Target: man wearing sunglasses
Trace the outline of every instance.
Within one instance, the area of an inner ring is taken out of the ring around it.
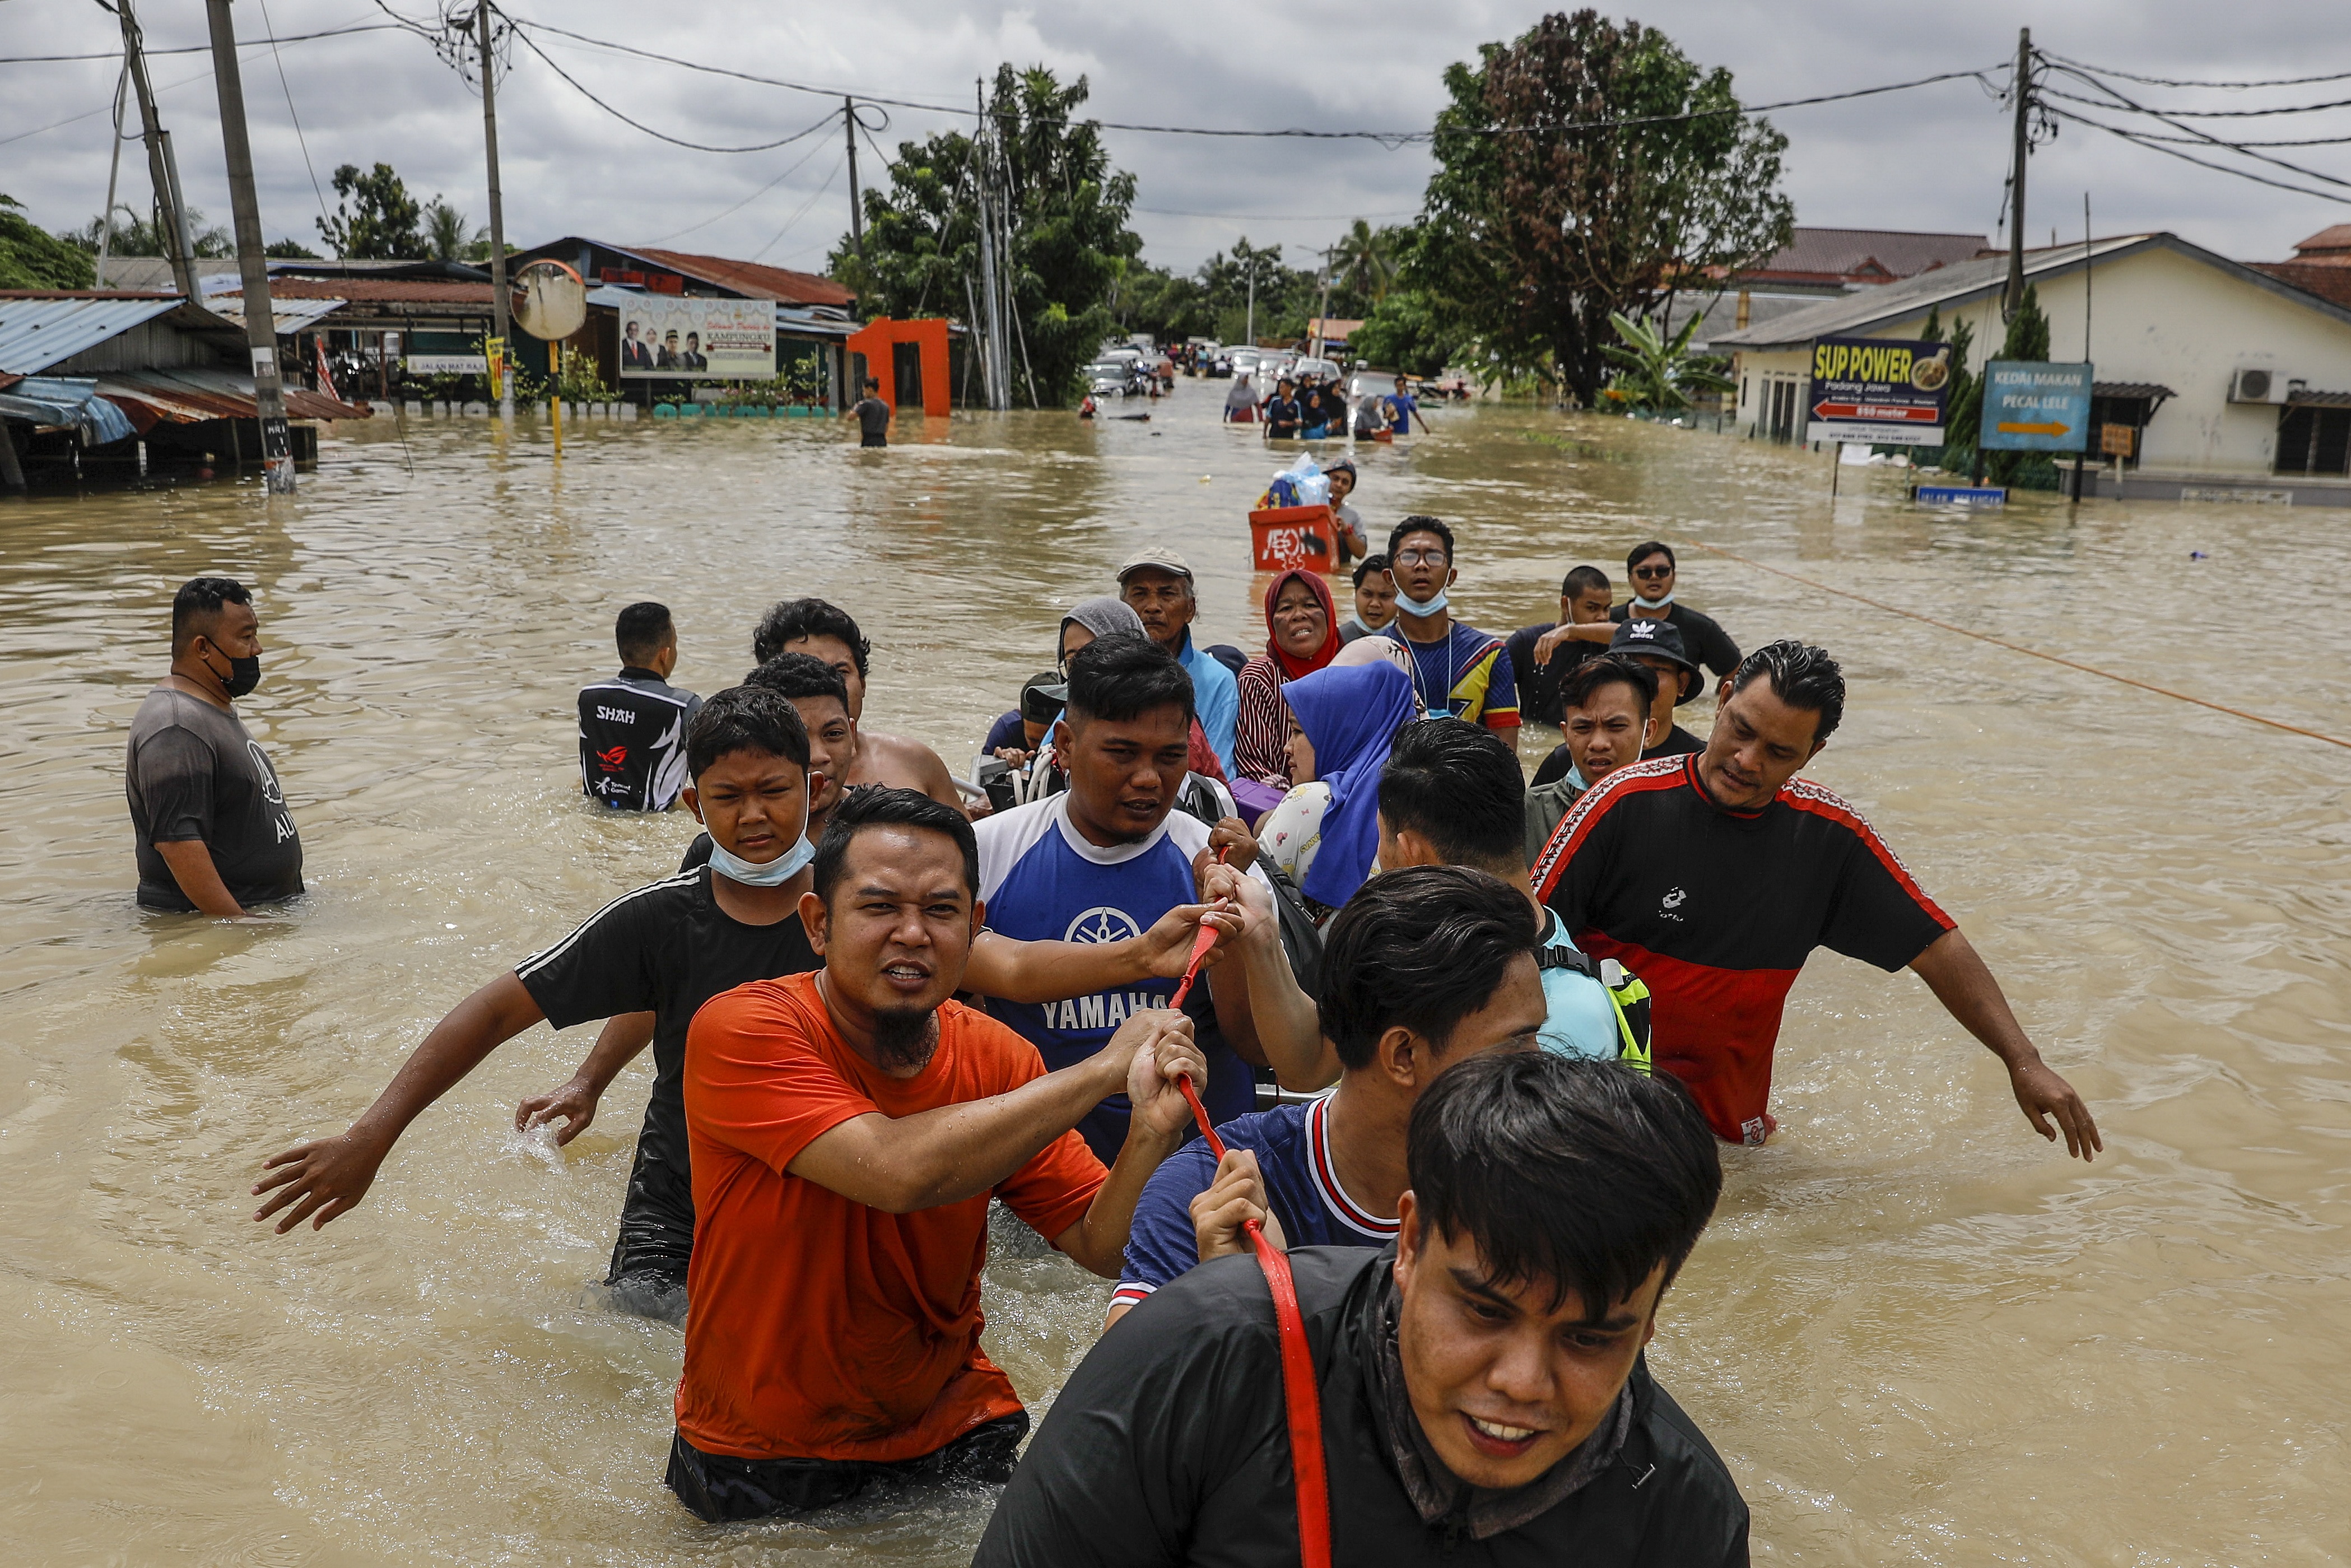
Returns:
[[[1626,557],[1634,599],[1610,612],[1613,622],[1623,622],[1630,617],[1664,620],[1677,629],[1684,649],[1719,679],[1734,674],[1741,661],[1740,650],[1713,618],[1676,601],[1677,561],[1670,545],[1652,539],[1636,546]]]

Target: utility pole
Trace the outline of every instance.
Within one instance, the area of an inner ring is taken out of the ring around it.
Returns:
[[[192,245],[181,197],[176,162],[168,132],[162,128],[144,57],[142,36],[130,0],[115,0],[125,43],[126,61],[140,107],[160,236],[172,268],[177,291],[189,301],[197,299],[192,264]]]
[[[110,248],[112,220],[116,209],[122,135],[121,131],[128,94],[129,58],[127,54],[119,81],[112,110],[109,185],[101,223],[99,252],[94,273],[94,288],[103,289]]]
[[[1332,283],[1332,262],[1336,247],[1326,247],[1322,254],[1323,259],[1321,297],[1312,344],[1312,357],[1321,360],[1327,329],[1329,296]]]
[[[2022,307],[2023,289],[2023,242],[2026,205],[2026,166],[2030,149],[2031,74],[2032,57],[2029,28],[2021,28],[2013,84],[2014,113],[2009,268],[2002,305],[2002,321],[2012,319]]]
[[[229,0],[207,0],[207,12],[254,381],[267,490],[273,494],[292,494],[296,486],[268,285],[264,245]]]
[[[999,366],[1002,333],[1000,303],[994,255],[995,232],[988,191],[990,172],[987,167],[988,138],[983,83],[975,87],[979,113],[973,152],[978,210],[978,254],[983,318],[982,361],[985,391],[991,412],[1006,412],[1008,408],[1008,377]],[[1008,367],[1008,357],[1002,362]]]
[[[512,339],[495,102],[495,69],[491,7],[487,0],[478,0],[475,17],[479,54],[486,143],[494,324],[499,351],[502,355]],[[503,376],[499,377],[502,393],[507,390]],[[501,396],[502,404],[510,402],[510,396]]]
[[[1252,250],[1248,259],[1247,282],[1247,310],[1245,329],[1245,346],[1254,348],[1256,344],[1254,329],[1254,294],[1255,274],[1258,259],[1256,252]]]
[[[850,213],[853,248],[862,262],[865,259],[862,242],[862,212],[857,165],[856,135],[858,127],[853,97],[844,97],[844,123],[847,139],[847,163],[849,178]]]

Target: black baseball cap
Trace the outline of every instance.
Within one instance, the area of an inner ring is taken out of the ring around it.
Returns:
[[[1607,650],[1610,654],[1662,658],[1679,667],[1683,673],[1681,693],[1676,699],[1677,706],[1693,699],[1702,684],[1700,668],[1688,657],[1678,629],[1667,620],[1630,617],[1617,627]]]

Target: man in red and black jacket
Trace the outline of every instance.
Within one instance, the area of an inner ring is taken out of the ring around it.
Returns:
[[[2104,1146],[2086,1104],[2038,1055],[1980,956],[1863,818],[1831,791],[1794,776],[1825,744],[1843,716],[1843,673],[1823,650],[1782,640],[1747,657],[1721,685],[1712,736],[1701,754],[1653,759],[1619,769],[1582,798],[1554,832],[1533,873],[1537,892],[1583,950],[1636,970],[1651,990],[1654,1062],[1684,1081],[1720,1138],[1760,1145],[1777,1125],[1767,1111],[1772,1055],[1786,997],[1811,950],[1821,946],[1892,971],[1907,966],[1923,978],[1949,1012],[2007,1066],[2018,1103],[2036,1130],[2086,1160]]]

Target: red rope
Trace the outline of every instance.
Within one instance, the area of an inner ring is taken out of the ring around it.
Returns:
[[[1309,1340],[1286,1255],[1267,1240],[1258,1221],[1249,1219],[1243,1225],[1267,1281],[1276,1314],[1289,1437],[1291,1450],[1302,1568],[1331,1568],[1331,1531],[1328,1487],[1317,1385]],[[1227,1151],[1188,1076],[1176,1081],[1215,1158],[1221,1163]]]

